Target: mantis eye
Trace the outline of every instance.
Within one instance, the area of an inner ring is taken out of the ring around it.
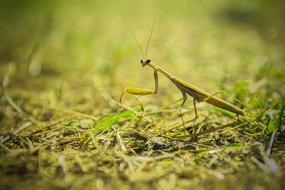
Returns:
[[[146,62],[148,64],[152,61],[149,59],[147,59]]]
[[[141,62],[142,65],[143,61],[142,58],[140,62]]]

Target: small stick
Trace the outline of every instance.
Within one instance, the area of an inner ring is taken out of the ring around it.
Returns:
[[[270,140],[268,147],[266,151],[266,155],[269,156],[270,156],[273,144],[276,133],[278,130],[277,128],[272,134]]]

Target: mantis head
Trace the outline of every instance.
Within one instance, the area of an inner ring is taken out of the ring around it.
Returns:
[[[155,23],[155,19],[154,19],[150,33],[146,48],[145,53],[143,50],[140,44],[135,35],[127,23],[125,23],[131,34],[135,40],[138,47],[140,51],[141,55],[144,58],[140,60],[141,64],[143,67],[150,64],[151,62],[151,60],[149,59],[145,59],[145,58],[147,54],[151,39]]]
[[[151,64],[151,60],[150,59],[146,59],[146,60],[141,59],[141,64],[143,67],[149,64],[150,62]]]

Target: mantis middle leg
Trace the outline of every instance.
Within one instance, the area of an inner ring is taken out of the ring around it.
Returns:
[[[179,88],[181,92],[183,97],[182,98],[182,102],[179,110],[181,121],[182,119],[182,123],[185,130],[186,132],[186,128],[184,120],[182,113],[182,110],[183,106],[185,103],[187,99],[187,95],[184,91]]]
[[[198,117],[197,109],[196,102],[195,98],[193,98],[193,104],[195,115],[195,117],[193,123],[194,123],[193,126],[195,127],[196,124],[196,120]]]

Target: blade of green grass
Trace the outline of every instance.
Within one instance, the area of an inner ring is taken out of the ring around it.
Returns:
[[[111,127],[122,119],[130,118],[136,115],[131,111],[124,111],[122,112],[109,114],[109,115],[104,116],[100,119],[99,119],[98,123],[95,127],[95,128],[88,132],[83,140],[83,143],[81,147],[84,146],[88,145],[92,138],[92,136],[95,136],[110,129]]]
[[[285,108],[285,100],[281,105],[281,107],[277,118],[269,118],[269,121],[267,127],[268,131],[271,133],[273,132],[281,126],[283,121],[282,122],[282,118]]]

